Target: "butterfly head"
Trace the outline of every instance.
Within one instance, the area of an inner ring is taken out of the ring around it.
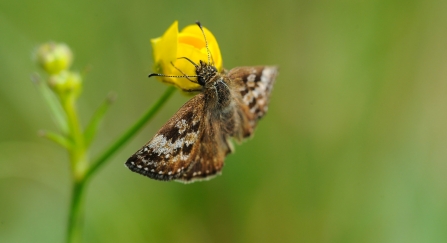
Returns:
[[[196,66],[196,70],[197,80],[200,85],[203,86],[205,85],[207,81],[211,80],[217,73],[218,71],[216,67],[205,62],[201,60],[200,61],[199,65]]]

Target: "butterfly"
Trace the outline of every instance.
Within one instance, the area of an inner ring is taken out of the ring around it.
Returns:
[[[225,157],[234,150],[230,138],[240,141],[252,136],[258,122],[267,113],[270,96],[278,71],[277,66],[265,66],[237,67],[230,70],[219,72],[211,62],[205,34],[200,23],[196,22],[202,31],[208,52],[208,62],[200,60],[198,65],[185,57],[189,61],[195,66],[197,76],[179,76],[184,78],[197,77],[197,82],[202,88],[202,92],[196,95],[182,106],[155,135],[151,140],[129,158],[125,164],[130,170],[153,179],[167,181],[175,180],[180,182],[187,183],[202,180],[208,180],[221,173]],[[168,76],[163,74],[152,74],[148,76]]]

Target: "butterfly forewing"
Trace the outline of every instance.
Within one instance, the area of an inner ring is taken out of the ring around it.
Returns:
[[[203,128],[205,124],[203,120],[204,116],[204,107],[205,103],[203,94],[198,94],[182,106],[177,112],[157,133],[151,140],[127,160],[126,165],[130,170],[144,175],[154,179],[163,180],[172,180],[181,177],[183,173],[187,172],[195,161],[196,154],[200,151],[201,143],[198,142],[203,134]]]

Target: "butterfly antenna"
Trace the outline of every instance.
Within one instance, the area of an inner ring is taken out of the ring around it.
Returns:
[[[198,67],[199,66],[190,59],[186,57],[180,57],[176,59],[185,59],[195,66],[197,69]],[[172,62],[171,63],[172,65]]]
[[[191,79],[189,78],[192,76],[189,76],[186,74],[181,70],[174,65],[173,62],[170,62],[173,67],[177,70],[184,75],[184,77],[188,79],[190,81],[194,83],[198,83],[198,82]],[[186,59],[190,61],[197,67],[192,61],[187,58]],[[178,59],[180,59],[179,57]]]
[[[210,51],[208,45],[208,44],[205,33],[204,32],[203,28],[200,22],[198,21],[196,21],[196,23],[199,27],[202,32],[202,33],[204,37],[206,47],[208,56],[208,62],[211,66],[211,58]],[[214,61],[213,64],[214,66]]]
[[[180,78],[184,78],[197,77],[199,76],[189,76],[185,75],[181,76],[177,75],[167,75],[155,73],[152,73],[148,75],[149,78],[154,76],[165,77]]]

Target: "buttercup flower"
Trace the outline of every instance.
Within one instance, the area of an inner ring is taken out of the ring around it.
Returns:
[[[70,49],[66,44],[60,43],[49,42],[49,43],[44,44],[39,47],[36,52],[36,57],[37,61],[48,74],[56,74],[64,70],[66,70],[70,67],[72,63],[73,57],[72,53]]]
[[[198,64],[200,60],[208,63],[208,53],[207,51],[204,37],[200,29],[197,25],[190,25],[184,28],[182,31],[178,32],[178,23],[176,20],[162,36],[151,40],[153,51],[153,57],[155,62],[154,71],[157,73],[168,75],[177,75],[181,76],[185,74],[193,76],[196,75],[194,65],[185,59],[180,59],[178,58],[185,57]],[[222,72],[222,58],[218,44],[213,34],[207,29],[203,27],[211,56],[211,61],[218,70]],[[195,90],[200,89],[200,85],[191,81],[186,78],[180,78],[158,77],[164,82],[171,83],[184,90]],[[196,81],[196,78],[189,78]]]

